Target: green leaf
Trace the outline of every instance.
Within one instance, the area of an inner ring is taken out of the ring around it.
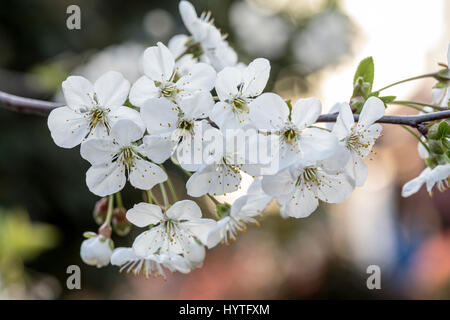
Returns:
[[[357,81],[360,77],[366,82],[370,84],[370,91],[371,89],[373,84],[374,78],[374,65],[373,58],[371,57],[367,57],[360,62],[354,76],[353,83],[354,87],[356,85]]]
[[[450,127],[449,123],[445,120],[442,120],[439,125],[438,128],[438,132],[440,136],[440,137],[444,137],[450,134]]]
[[[84,239],[85,238],[90,238],[95,237],[98,235],[94,232],[89,231],[85,232],[83,234]]]
[[[448,82],[439,82],[434,85],[434,88],[445,88],[450,87],[450,81],[446,81]]]
[[[382,96],[384,97],[380,97],[380,98],[385,104],[388,103],[389,103],[395,100],[396,98],[396,96]]]

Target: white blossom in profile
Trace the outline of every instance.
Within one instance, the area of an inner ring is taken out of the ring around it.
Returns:
[[[110,259],[113,252],[111,244],[111,240],[101,235],[97,235],[97,236],[89,238],[83,241],[80,250],[80,255],[84,263],[100,268],[106,266],[110,263]]]
[[[419,176],[413,179],[405,184],[402,189],[402,197],[408,197],[418,192],[421,187],[425,184],[427,190],[430,195],[432,195],[432,188],[436,185],[439,191],[443,192],[450,187],[450,164],[445,164],[439,165],[432,169],[428,167],[423,170]]]
[[[261,186],[261,177],[255,179],[251,186],[249,188],[246,195],[239,197],[227,211],[227,215],[222,218],[218,221],[216,226],[210,233],[208,237],[208,248],[215,247],[219,242],[228,244],[230,240],[235,241],[238,233],[246,231],[247,224],[251,223],[259,225],[256,217],[261,215],[272,199],[272,197],[264,193]]]
[[[365,103],[359,116],[359,121],[355,123],[352,111],[348,103],[341,104],[340,111],[332,132],[339,140],[341,146],[346,148],[350,155],[350,159],[347,164],[347,173],[355,180],[356,186],[362,186],[366,180],[368,175],[368,170],[367,165],[363,162],[372,149],[374,144],[381,134],[382,128],[381,124],[374,123],[384,115],[385,109],[384,103],[378,98],[374,97],[370,97]]]

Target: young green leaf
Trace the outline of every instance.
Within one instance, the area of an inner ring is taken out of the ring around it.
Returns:
[[[367,57],[360,62],[354,76],[353,83],[354,86],[359,78],[362,77],[364,81],[370,84],[370,91],[371,89],[373,84],[374,78],[374,65],[373,58],[371,57]]]

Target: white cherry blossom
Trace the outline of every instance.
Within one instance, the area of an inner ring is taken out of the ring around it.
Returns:
[[[205,63],[196,63],[190,66],[187,70],[183,70],[184,75],[181,75],[180,67],[176,66],[174,57],[170,50],[162,43],[158,42],[157,46],[149,47],[144,51],[142,60],[144,73],[145,75],[138,79],[133,85],[131,89],[129,98],[131,103],[136,106],[140,107],[149,99],[162,97],[177,104],[182,98],[190,96],[199,91],[209,92],[214,87],[216,75],[215,70],[209,65]]]
[[[64,148],[71,148],[77,146],[88,138],[95,137],[107,137],[111,128],[117,120],[124,119],[129,119],[134,121],[139,125],[143,127],[143,125],[138,112],[130,108],[123,105],[127,98],[130,88],[130,83],[119,72],[111,71],[103,75],[93,84],[88,80],[80,76],[70,76],[62,83],[62,87],[67,106],[57,108],[52,110],[48,118],[48,126],[51,132],[52,138],[57,145]]]
[[[164,253],[166,254],[152,254],[145,256],[140,256],[136,254],[132,248],[119,247],[119,248],[115,249],[111,257],[111,264],[120,267],[120,272],[124,271],[128,273],[132,272],[135,276],[141,274],[147,278],[151,276],[160,276],[165,278],[164,268],[168,269],[171,272],[177,271],[183,273],[189,273],[192,267],[190,261],[180,255]]]
[[[299,99],[290,111],[288,106],[284,100],[279,96],[273,93],[264,93],[254,100],[250,112],[250,118],[254,124],[259,130],[279,137],[279,155],[273,155],[279,157],[280,171],[297,161],[301,161],[305,165],[313,163],[318,160],[323,160],[330,157],[335,153],[338,143],[337,139],[330,133],[325,130],[317,128],[308,128],[308,126],[313,125],[319,116],[321,111],[321,104],[319,100],[314,98]]]
[[[135,240],[133,246],[133,250],[138,256],[145,257],[152,254],[178,254],[189,260],[193,267],[201,265],[205,254],[203,245],[207,244],[207,238],[210,231],[216,224],[215,220],[202,218],[202,214],[198,205],[194,202],[190,200],[183,200],[177,202],[164,212],[159,206],[146,203],[139,203],[127,212],[127,218],[130,222],[139,227],[144,227],[152,225],[151,229],[140,234]]]
[[[346,168],[348,173],[355,181],[356,186],[362,186],[367,178],[368,173],[368,169],[363,159],[368,155],[382,131],[382,125],[374,123],[384,115],[385,109],[383,102],[379,99],[375,97],[370,97],[365,103],[362,110],[357,125],[355,123],[350,106],[346,103],[341,104],[340,111],[334,127],[332,131],[340,141],[340,145],[345,147],[350,154],[350,158]]]
[[[448,164],[439,165],[432,169],[428,167],[423,170],[419,176],[413,179],[405,184],[402,189],[402,197],[408,197],[415,193],[419,191],[423,184],[426,184],[426,188],[429,194],[432,195],[432,188],[436,185],[439,191],[443,192],[450,187],[450,164],[446,163]]]
[[[200,166],[192,166],[196,172],[190,177],[186,184],[187,194],[193,197],[199,197],[206,194],[214,195],[223,195],[227,193],[235,191],[239,188],[242,178],[240,171],[245,164],[245,144],[236,143],[235,138],[242,132],[238,130],[229,130],[226,135],[216,130],[217,135],[214,135],[214,140],[204,149],[204,153],[208,153],[208,156]]]
[[[432,91],[432,96],[433,104],[443,107],[449,107],[450,99],[450,92],[449,87],[446,87],[442,88],[433,88]],[[450,44],[448,45],[447,58],[447,66],[450,66]]]
[[[141,115],[149,134],[143,138],[143,145],[144,153],[152,160],[157,163],[161,163],[168,159],[177,147],[185,153],[185,157],[189,159],[196,136],[200,136],[206,128],[211,127],[206,120],[201,120],[207,118],[214,104],[214,100],[209,92],[200,92],[190,97],[183,99],[179,105],[162,98],[154,98],[147,101],[141,108]]]
[[[337,203],[344,202],[354,189],[354,185],[352,180],[347,174],[340,170],[336,170],[336,168],[347,162],[348,158],[341,159],[337,156],[333,161],[322,161],[306,167],[299,164],[295,164],[279,172],[278,174],[270,176],[264,176],[262,182],[262,188],[266,194],[275,197],[278,202],[281,206],[281,216],[288,217],[302,218],[308,216],[317,209],[320,200],[329,203]]]
[[[256,178],[249,188],[247,194],[238,198],[229,209],[228,215],[217,221],[217,226],[210,233],[208,237],[208,248],[215,247],[220,242],[228,244],[230,239],[231,240],[235,241],[238,233],[246,230],[246,225],[250,223],[259,224],[255,217],[260,216],[273,198],[264,193],[261,187],[261,178]]]
[[[221,70],[228,66],[234,66],[237,62],[237,55],[233,49],[231,48],[226,40],[226,36],[223,36],[219,30],[213,25],[213,20],[210,12],[206,13],[203,13],[198,17],[194,7],[189,1],[180,1],[179,6],[179,10],[184,24],[192,36],[192,41],[188,44],[193,45],[197,44],[200,46],[202,53],[200,60],[210,64],[217,70]]]
[[[110,136],[104,139],[98,138],[92,138],[85,142],[81,146],[81,156],[86,160],[90,162],[92,166],[86,173],[86,181],[90,191],[99,196],[106,196],[120,191],[124,186],[126,182],[126,175],[132,186],[145,190],[151,189],[155,185],[165,181],[167,177],[166,173],[157,165],[143,158],[142,153],[142,147],[135,143],[143,137],[144,130],[130,120],[120,120],[112,127]]]
[[[84,263],[95,266],[98,268],[106,266],[110,263],[110,258],[113,252],[110,244],[110,240],[101,235],[97,235],[83,241],[80,250],[80,255]]]
[[[218,73],[215,88],[220,101],[216,103],[211,114],[211,119],[222,129],[237,129],[249,123],[249,115],[252,101],[262,93],[267,83],[270,72],[270,63],[267,59],[259,58],[253,61],[243,70],[239,67],[227,67]]]

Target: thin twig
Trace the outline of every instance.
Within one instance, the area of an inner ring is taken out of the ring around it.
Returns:
[[[52,102],[21,97],[5,93],[0,91],[0,107],[22,113],[36,114],[41,115],[48,115],[52,109],[62,106],[61,104]],[[384,116],[377,121],[378,123],[395,124],[403,124],[418,129],[422,134],[426,134],[427,130],[425,123],[436,120],[450,118],[450,110],[445,110],[421,115],[401,116]],[[316,122],[335,122],[339,113],[334,113],[332,114],[321,114]],[[359,114],[353,114],[355,121],[359,120]]]

